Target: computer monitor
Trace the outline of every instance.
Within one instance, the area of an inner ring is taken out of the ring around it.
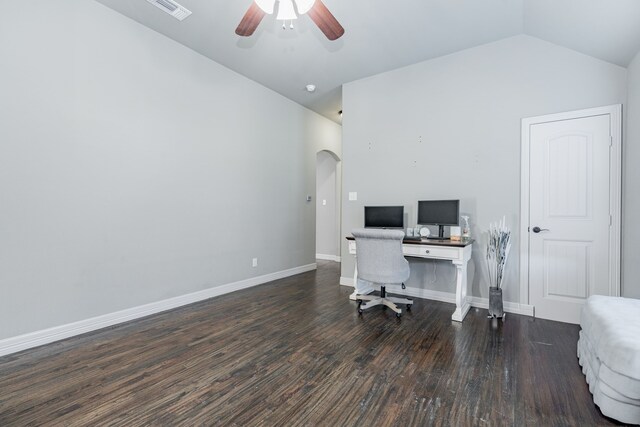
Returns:
[[[439,228],[438,237],[432,237],[439,239],[444,239],[444,226],[454,226],[459,224],[459,200],[425,200],[423,201],[418,201],[418,214],[417,223],[421,225],[437,225]]]
[[[395,228],[402,229],[404,225],[404,206],[364,206],[364,228]]]

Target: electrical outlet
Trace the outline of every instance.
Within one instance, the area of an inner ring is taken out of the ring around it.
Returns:
[[[257,267],[258,263],[258,258],[253,258],[252,261],[252,267]]]

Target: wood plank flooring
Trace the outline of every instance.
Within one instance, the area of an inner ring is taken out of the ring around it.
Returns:
[[[446,425],[583,426],[616,424],[602,415],[593,403],[576,358],[577,326],[508,314],[505,323],[488,321],[485,310],[471,310],[462,324],[450,321],[454,305],[417,299],[411,312],[398,321],[390,310],[370,309],[359,318],[354,303],[347,300],[350,289],[338,285],[340,264],[320,261],[318,270],[266,284],[64,341],[0,358],[0,426],[48,425],[81,426],[192,425],[253,426],[407,426]]]

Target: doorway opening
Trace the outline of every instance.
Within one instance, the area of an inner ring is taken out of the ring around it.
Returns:
[[[316,259],[340,262],[340,238],[341,192],[341,161],[335,153],[327,150],[322,150],[316,154]]]

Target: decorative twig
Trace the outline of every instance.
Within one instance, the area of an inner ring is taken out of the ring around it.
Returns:
[[[510,237],[511,233],[507,226],[505,217],[498,223],[491,223],[489,226],[486,256],[487,267],[489,278],[490,286],[500,288],[502,287],[504,269],[511,247]]]

